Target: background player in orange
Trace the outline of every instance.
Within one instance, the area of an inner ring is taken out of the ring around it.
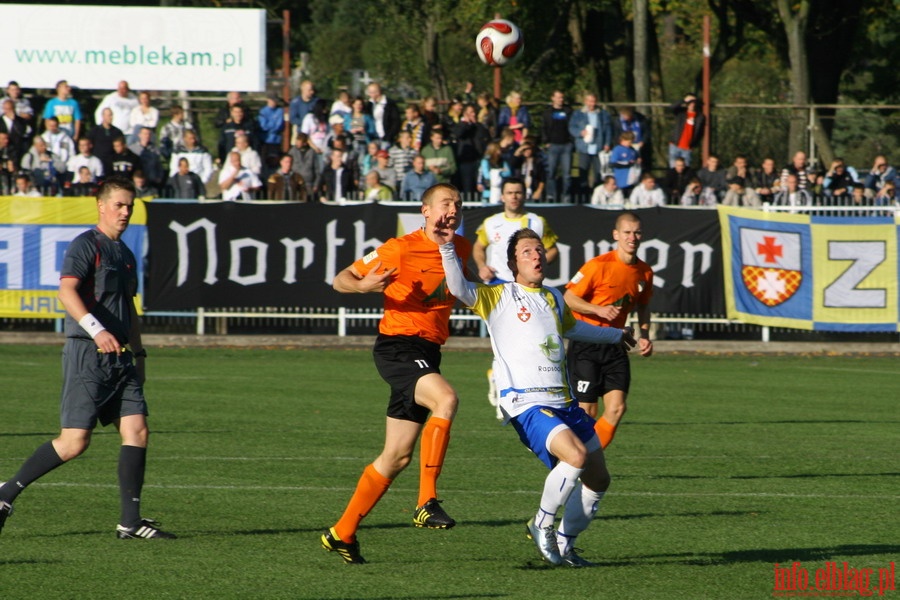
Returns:
[[[460,222],[462,206],[458,190],[450,184],[436,184],[423,193],[421,211],[426,221],[423,228],[400,238],[393,238],[339,273],[333,283],[334,290],[345,293],[384,292],[384,310],[373,352],[378,373],[392,387],[387,413],[384,450],[364,471],[340,520],[320,537],[325,550],[336,551],[348,564],[366,563],[361,555],[356,534],[359,524],[381,498],[393,481],[409,464],[417,440],[421,432],[420,477],[419,496],[413,519],[417,527],[448,529],[456,522],[444,512],[437,499],[436,486],[448,445],[450,428],[458,406],[457,393],[440,373],[441,348],[449,335],[449,317],[456,298],[448,292],[439,248],[438,222],[456,229]],[[471,244],[464,238],[455,234],[453,242],[464,262],[471,255]]]
[[[641,221],[635,213],[625,212],[618,216],[613,232],[616,248],[587,262],[568,283],[564,299],[577,318],[591,324],[623,329],[630,313],[636,309],[639,323],[637,338],[639,354],[648,358],[654,350],[649,338],[650,318],[649,304],[653,289],[653,273],[649,266],[636,256],[642,238]],[[595,428],[603,448],[608,446],[625,411],[631,376],[629,359],[626,351],[621,345],[593,344],[572,341],[569,350],[570,379],[575,388],[574,395],[583,409],[597,420]],[[598,419],[598,400],[601,396],[604,404],[603,414]]]

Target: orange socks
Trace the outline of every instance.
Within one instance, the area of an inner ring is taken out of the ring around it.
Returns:
[[[355,534],[362,519],[367,515],[388,489],[392,482],[377,471],[371,463],[365,469],[343,515],[333,528],[342,541],[350,543],[355,539]]]
[[[595,422],[595,431],[599,438],[602,448],[604,449],[613,441],[617,426],[610,423],[602,416]]]
[[[422,506],[432,498],[437,498],[436,481],[441,471],[449,440],[451,421],[436,417],[431,417],[424,426],[421,436],[420,490],[417,506]]]

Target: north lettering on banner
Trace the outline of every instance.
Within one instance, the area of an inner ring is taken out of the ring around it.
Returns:
[[[801,267],[802,245],[800,233],[764,229],[742,228],[740,232],[741,258],[741,277],[745,286],[757,300],[770,307],[776,306],[783,303],[792,297],[800,287],[803,277]]]

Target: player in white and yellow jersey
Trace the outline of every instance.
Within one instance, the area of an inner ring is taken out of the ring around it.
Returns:
[[[574,539],[588,527],[610,482],[601,446],[593,428],[594,420],[572,401],[566,370],[563,337],[596,343],[625,344],[632,348],[635,343],[630,330],[596,327],[575,319],[558,291],[543,286],[546,253],[539,235],[530,229],[519,230],[510,237],[507,246],[507,262],[515,281],[493,286],[466,282],[453,242],[452,223],[441,228],[442,242],[440,248],[449,291],[486,321],[491,336],[496,376],[504,419],[514,426],[522,442],[550,468],[537,513],[527,522],[527,534],[535,543],[543,559],[555,565],[590,566],[574,552]],[[554,526],[557,514],[563,506],[564,510],[558,533]]]
[[[526,187],[523,179],[512,177],[504,180],[501,185],[501,201],[503,205],[503,212],[495,214],[485,219],[476,231],[476,240],[472,249],[472,256],[478,271],[478,276],[485,284],[503,283],[513,281],[514,277],[507,263],[507,244],[511,235],[522,229],[531,229],[539,235],[545,250],[548,263],[552,263],[558,255],[556,244],[558,237],[544,217],[525,210]],[[497,383],[491,368],[487,374],[489,386],[488,400],[497,410],[497,418],[502,420],[503,416],[498,404],[499,400]]]

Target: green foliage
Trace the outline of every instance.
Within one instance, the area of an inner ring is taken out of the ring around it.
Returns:
[[[115,469],[119,439],[113,430],[98,430],[87,454],[47,475],[20,496],[0,538],[3,591],[20,598],[280,598],[296,600],[460,598],[572,599],[601,597],[688,600],[773,597],[773,565],[798,561],[813,573],[827,561],[847,561],[852,568],[885,568],[898,554],[896,439],[896,357],[661,354],[633,361],[634,380],[625,421],[606,455],[614,481],[594,523],[577,542],[600,567],[587,571],[548,568],[522,533],[525,520],[535,511],[546,470],[520,443],[511,427],[499,426],[485,398],[488,352],[446,352],[442,368],[462,399],[439,487],[445,508],[460,524],[450,531],[420,530],[410,524],[418,481],[418,456],[364,522],[359,534],[368,565],[350,568],[318,546],[318,535],[338,518],[363,468],[381,449],[388,388],[376,375],[369,350],[326,350],[158,348],[148,358],[151,443],[143,502],[146,515],[159,518],[179,540],[123,542],[113,538],[118,506]],[[0,401],[0,475],[6,477],[57,429],[59,347],[0,346],[0,373],[5,385]]]

